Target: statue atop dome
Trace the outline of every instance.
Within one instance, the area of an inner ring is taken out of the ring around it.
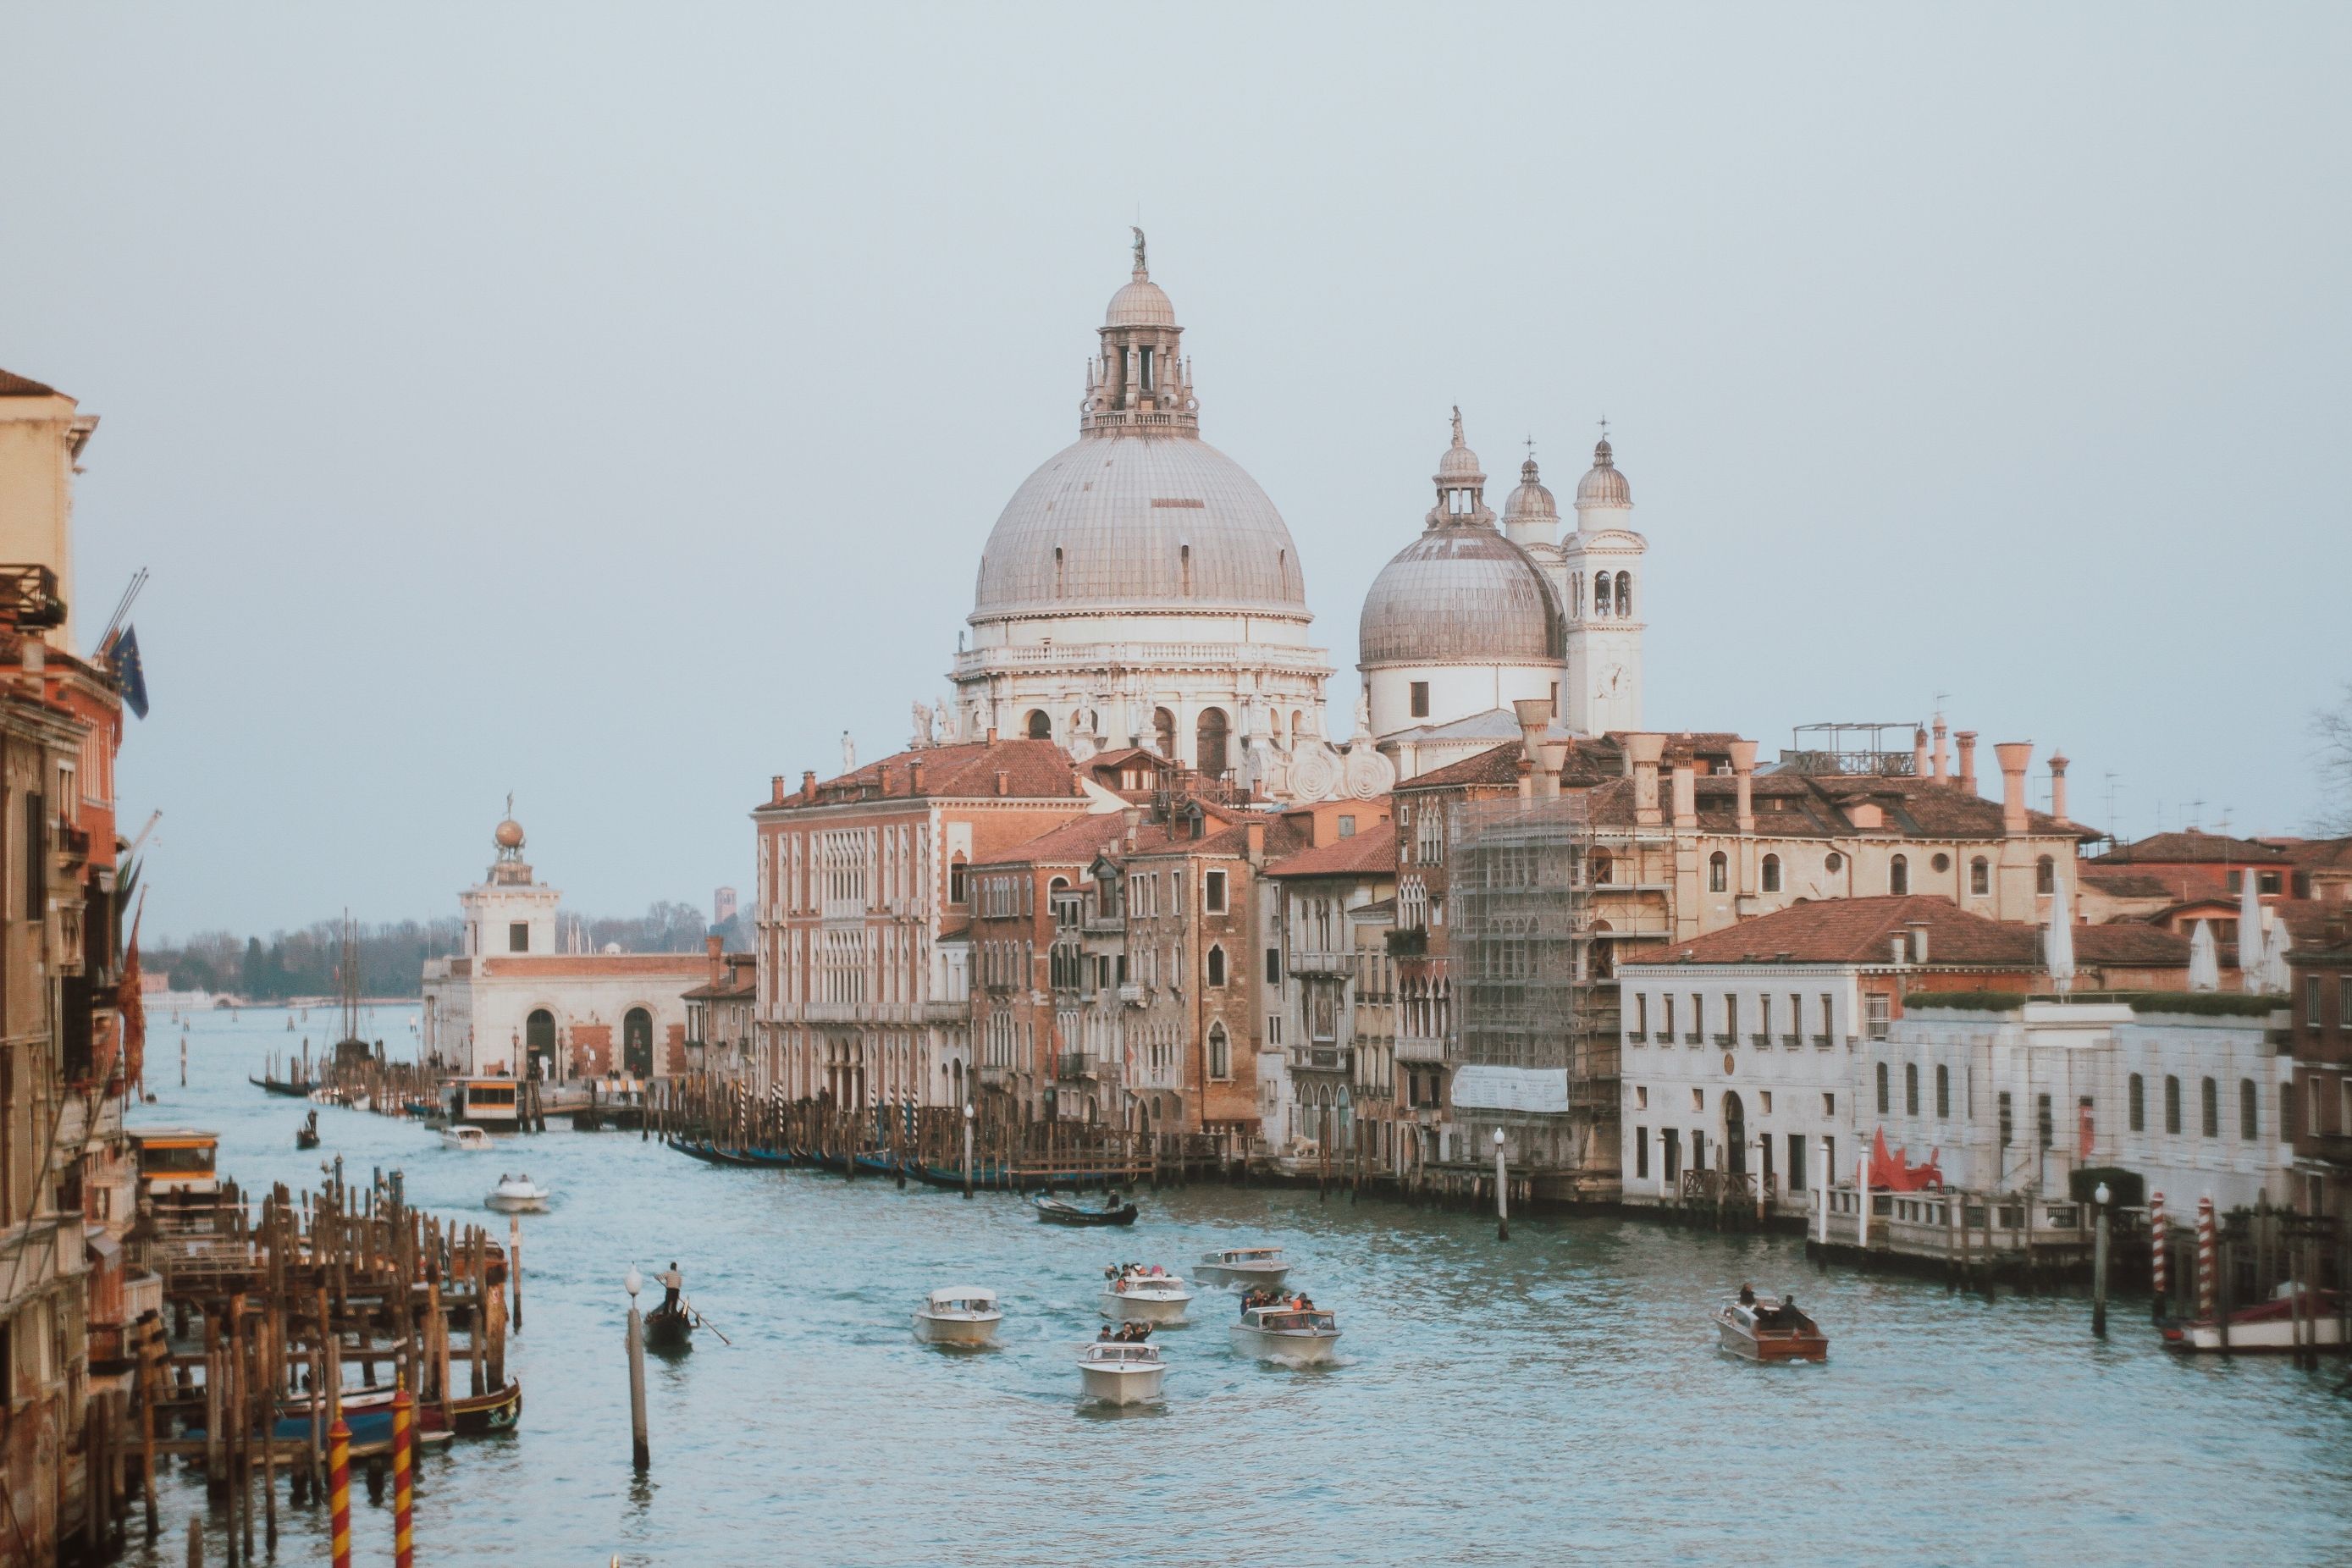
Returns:
[[[1148,279],[1146,237],[1140,226],[1131,226],[1133,258],[1133,276],[1136,280]]]

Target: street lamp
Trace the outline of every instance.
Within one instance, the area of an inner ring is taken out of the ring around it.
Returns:
[[[1497,1237],[1499,1241],[1507,1241],[1509,1237],[1507,1212],[1507,1174],[1505,1130],[1497,1124],[1493,1134],[1496,1166],[1496,1194],[1498,1226]]]
[[[974,1105],[968,1100],[962,1109],[963,1144],[963,1197],[970,1201],[973,1193],[973,1142],[975,1113]]]
[[[632,1266],[625,1276],[623,1282],[626,1292],[633,1300],[641,1293],[643,1282],[641,1274],[635,1267]]]
[[[2106,1295],[2109,1247],[2109,1206],[2112,1195],[2109,1187],[2103,1180],[2096,1187],[2093,1195],[2096,1208],[2095,1245],[2093,1333],[2096,1338],[2105,1338],[2106,1331]]]

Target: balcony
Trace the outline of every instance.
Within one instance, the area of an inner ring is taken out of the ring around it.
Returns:
[[[1097,913],[1087,916],[1079,927],[1086,935],[1114,936],[1125,934],[1125,921],[1122,915],[1105,915]]]
[[[1077,1051],[1066,1051],[1058,1054],[1055,1062],[1055,1076],[1059,1080],[1069,1081],[1096,1078],[1100,1075],[1101,1063],[1099,1058],[1091,1053]]]
[[[1013,1070],[1008,1064],[985,1062],[979,1065],[976,1070],[981,1088],[984,1090],[1003,1090],[1012,1088],[1014,1078]]]
[[[1684,1036],[1684,1043],[1688,1046],[1696,1047],[1705,1043],[1702,1032],[1696,1030],[1686,1032]]]
[[[1769,1048],[1771,1042],[1771,1037],[1769,1033],[1758,1032],[1750,1035],[1750,1045],[1756,1048]]]
[[[1782,1047],[1791,1049],[1799,1048],[1803,1041],[1800,1033],[1785,1033],[1780,1037]]]
[[[1139,984],[1129,982],[1120,984],[1117,988],[1118,1001],[1126,1005],[1139,1007],[1146,1005],[1148,998],[1147,989]]]
[[[1811,1037],[1813,1045],[1819,1048],[1829,1048],[1832,1043],[1832,1037],[1826,1033],[1817,1033]]]
[[[1395,1057],[1398,1061],[1428,1064],[1440,1064],[1449,1060],[1444,1037],[1401,1035],[1395,1040]]]
[[[1355,954],[1348,951],[1326,951],[1293,949],[1288,956],[1288,966],[1292,973],[1345,976],[1353,971]]]
[[[1736,1044],[1737,1036],[1727,1032],[1719,1032],[1714,1036],[1714,1044],[1719,1047],[1728,1048]]]
[[[1343,1073],[1350,1070],[1352,1052],[1347,1048],[1335,1046],[1292,1047],[1288,1053],[1290,1068],[1295,1071],[1312,1071]]]
[[[2340,1166],[2352,1166],[2352,1133],[2305,1131],[2294,1141],[2297,1157],[2315,1160]]]

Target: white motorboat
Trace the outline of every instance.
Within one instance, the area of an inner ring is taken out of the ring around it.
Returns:
[[[1204,1253],[1196,1268],[1196,1277],[1204,1284],[1232,1287],[1275,1289],[1284,1284],[1289,1267],[1279,1247],[1236,1247]]]
[[[1244,1308],[1242,1320],[1231,1328],[1234,1349],[1254,1358],[1302,1366],[1328,1363],[1336,1358],[1336,1343],[1340,1335],[1333,1311],[1278,1304]]]
[[[1139,1321],[1163,1324],[1182,1322],[1194,1294],[1183,1279],[1171,1274],[1144,1272],[1131,1268],[1121,1270],[1108,1281],[1099,1297],[1100,1316],[1116,1322]]]
[[[547,1211],[551,1193],[531,1182],[528,1174],[502,1175],[498,1184],[485,1200],[487,1206],[494,1210],[509,1213],[534,1213]]]
[[[2161,1330],[2162,1341],[2168,1349],[2185,1352],[2292,1352],[2300,1344],[2319,1349],[2336,1349],[2342,1345],[2340,1299],[2336,1291],[2306,1289],[2295,1281],[2281,1284],[2270,1300],[2230,1313],[2225,1341],[2221,1324],[2211,1318],[2168,1322]]]
[[[1083,1391],[1088,1398],[1107,1405],[1128,1405],[1159,1399],[1167,1368],[1159,1348],[1147,1342],[1097,1342],[1086,1344],[1079,1357]]]
[[[481,1152],[490,1151],[494,1146],[493,1141],[482,1128],[469,1124],[457,1124],[443,1130],[440,1135],[443,1142],[449,1147],[464,1152]]]
[[[949,1287],[931,1290],[912,1316],[913,1335],[922,1342],[955,1346],[982,1346],[992,1343],[1003,1318],[995,1291],[981,1287]]]

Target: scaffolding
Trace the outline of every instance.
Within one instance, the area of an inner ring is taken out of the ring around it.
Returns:
[[[1571,1100],[1591,1096],[1594,1078],[1605,1076],[1613,1103],[1617,1044],[1612,1022],[1604,1048],[1596,1041],[1591,884],[1587,875],[1594,836],[1585,796],[1580,793],[1548,798],[1503,798],[1453,806],[1448,894],[1453,931],[1453,980],[1464,1064],[1567,1072]]]

